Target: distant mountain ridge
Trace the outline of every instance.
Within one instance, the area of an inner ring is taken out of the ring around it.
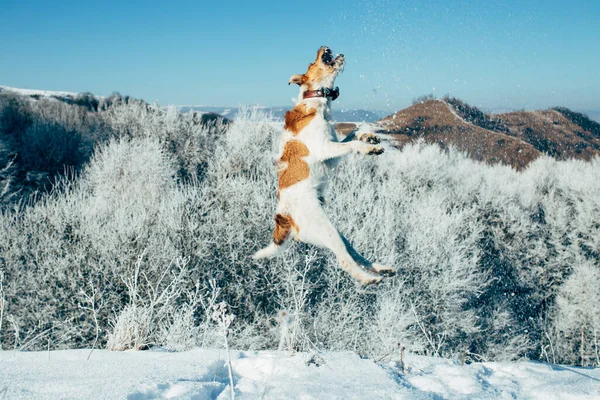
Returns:
[[[424,100],[398,112],[382,118],[372,111],[358,109],[332,110],[338,133],[347,134],[359,123],[369,123],[375,132],[387,135],[392,143],[399,148],[418,139],[444,147],[452,146],[467,153],[471,158],[492,164],[501,163],[521,170],[543,153],[560,160],[573,159],[589,160],[600,155],[600,124],[587,115],[561,107],[546,110],[505,112],[497,114],[488,114],[456,98],[447,97],[442,100],[434,99]],[[87,93],[64,92],[22,89],[0,86],[0,92],[14,92],[26,98],[52,100],[83,107],[90,111],[98,111],[100,105],[105,108],[117,97],[127,102],[130,97],[117,94],[105,98]],[[224,117],[224,121],[232,120],[239,111],[241,107],[205,106],[179,106],[181,112],[196,112],[201,115],[199,121],[203,123]],[[260,107],[277,119],[282,119],[289,107],[264,107]]]
[[[600,155],[600,124],[583,114],[561,107],[546,110],[532,111],[520,111],[497,114],[486,114],[474,107],[456,98],[445,98],[444,100],[432,99],[418,103],[381,119],[372,125],[374,131],[387,136],[395,147],[401,148],[406,144],[421,139],[428,143],[437,144],[443,148],[452,146],[467,153],[471,158],[492,164],[499,163],[512,166],[520,171],[543,153],[560,160],[573,159],[589,160]],[[341,123],[335,126],[339,133],[346,134],[354,128],[355,124]]]
[[[80,93],[60,91],[53,91],[26,89],[16,88],[5,86],[0,86],[0,92],[13,92],[22,95],[38,99],[43,98],[55,99],[70,102],[84,95],[93,96],[101,100],[104,97],[85,93]],[[374,122],[380,119],[382,116],[372,111],[361,109],[336,109],[332,110],[333,118],[336,122]],[[179,111],[184,112],[189,112],[194,111],[203,114],[217,114],[224,117],[229,120],[233,119],[242,107],[232,106],[216,106],[194,105],[183,105],[181,106],[176,106]],[[285,114],[291,107],[273,107],[257,106],[266,112],[271,114],[275,119],[283,119]]]
[[[382,117],[372,111],[360,109],[344,109],[340,110],[335,108],[332,110],[333,118],[336,122],[374,122],[380,119]],[[193,111],[203,113],[212,113],[219,114],[229,119],[233,119],[240,109],[240,107],[212,106],[187,106],[179,106],[178,109],[183,112],[189,112]],[[260,107],[266,111],[264,112],[271,113],[275,119],[283,119],[286,112],[293,107],[289,106],[287,107]]]

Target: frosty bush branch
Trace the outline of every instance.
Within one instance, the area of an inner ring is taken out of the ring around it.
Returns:
[[[224,341],[224,345],[227,353],[227,362],[230,387],[231,399],[235,399],[235,387],[232,370],[231,359],[229,351],[229,346],[228,337],[230,333],[230,326],[234,319],[234,315],[227,313],[227,307],[226,303],[222,302],[215,305],[213,309],[212,319],[216,322],[222,331]]]
[[[220,332],[211,319],[214,305],[225,301],[237,317],[227,338],[229,347],[245,349],[277,348],[282,337],[274,322],[282,310],[289,316],[284,345],[295,350],[350,350],[380,358],[402,343],[408,351],[449,357],[500,360],[528,357],[575,364],[597,365],[599,325],[595,298],[589,284],[598,280],[600,256],[600,207],[600,160],[559,162],[541,157],[520,174],[508,167],[483,165],[454,150],[417,143],[386,153],[376,160],[346,161],[337,170],[325,208],[333,223],[368,257],[399,267],[399,275],[375,289],[359,290],[338,269],[328,252],[297,244],[280,258],[263,262],[248,261],[248,255],[260,248],[272,226],[272,214],[276,201],[276,175],[272,161],[282,124],[255,109],[243,110],[231,124],[202,125],[196,117],[119,96],[98,105],[97,116],[83,106],[74,111],[63,105],[37,104],[34,109],[11,99],[10,126],[39,139],[45,125],[60,124],[61,135],[77,130],[94,151],[82,158],[79,173],[60,179],[52,191],[32,202],[4,208],[0,215],[0,270],[4,272],[3,306],[0,310],[0,342],[4,348],[40,348],[48,343],[56,347],[89,347],[142,348],[155,344],[174,349],[220,345]],[[102,140],[90,140],[93,131]]]

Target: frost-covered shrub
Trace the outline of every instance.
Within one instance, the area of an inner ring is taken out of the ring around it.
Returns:
[[[77,95],[72,101],[73,104],[86,108],[89,111],[98,111],[99,103],[100,105],[100,100],[91,93],[89,92],[85,92]]]
[[[129,350],[139,350],[148,348],[150,341],[150,326],[152,322],[152,310],[147,308],[134,305],[128,305],[119,313],[112,331],[108,335],[106,346],[108,350],[118,351]]]
[[[159,274],[152,276],[148,268],[143,268],[144,253],[138,258],[132,275],[124,281],[128,291],[129,302],[119,313],[108,337],[106,347],[111,350],[144,349],[153,344],[161,344],[169,348],[183,348],[190,347],[199,330],[189,320],[194,309],[198,304],[198,284],[195,292],[189,292],[189,286],[184,283],[189,277],[188,260],[184,258],[177,258]],[[181,306],[182,297],[187,295],[189,302]],[[187,328],[187,332],[180,331]]]
[[[387,284],[376,298],[376,303],[374,309],[374,314],[365,332],[364,339],[365,353],[372,355],[381,355],[390,354],[399,347],[409,348],[413,351],[422,351],[430,346],[415,320],[413,309],[414,303],[409,287],[402,282],[394,282],[394,284]]]
[[[99,149],[77,182],[70,182],[34,205],[3,214],[0,220],[7,234],[0,239],[2,268],[6,268],[8,284],[7,293],[11,300],[8,312],[19,331],[51,341],[54,346],[87,342],[95,331],[91,315],[82,311],[81,305],[86,297],[80,294],[81,288],[90,285],[98,289],[97,297],[103,302],[97,311],[101,326],[100,341],[106,340],[108,330],[115,337],[123,338],[122,332],[140,332],[137,328],[128,331],[132,315],[131,310],[144,310],[149,300],[142,298],[133,303],[124,283],[133,276],[137,260],[142,254],[144,283],[149,287],[161,277],[167,265],[185,253],[189,262],[189,279],[178,283],[177,289],[180,293],[168,307],[171,322],[176,320],[176,310],[189,303],[189,295],[199,281],[200,288],[207,288],[210,278],[220,278],[220,267],[226,263],[226,258],[214,267],[207,262],[213,243],[210,234],[219,225],[209,226],[205,224],[213,199],[207,197],[208,189],[193,185],[183,186],[177,184],[176,162],[162,138],[134,137],[114,140]],[[170,324],[169,320],[154,316],[148,340],[152,343],[160,342],[159,331]],[[17,347],[24,344],[14,335],[15,327],[12,333],[3,328],[3,340]],[[118,312],[113,331],[106,323],[114,322],[113,311]],[[164,282],[168,282],[172,276],[170,270]],[[201,131],[210,136],[212,131],[205,129]]]
[[[579,364],[582,325],[585,363],[595,363],[594,320],[597,311],[578,290],[582,275],[592,283],[600,252],[600,206],[600,160],[557,162],[543,156],[522,173],[505,166],[490,166],[472,161],[458,151],[417,143],[373,157],[349,156],[337,167],[324,208],[335,226],[369,259],[399,267],[399,274],[374,288],[362,288],[340,270],[331,252],[298,243],[278,258],[256,262],[248,257],[271,240],[276,196],[276,176],[273,160],[282,124],[254,109],[246,109],[228,127],[196,124],[196,117],[117,98],[110,106],[99,105],[102,120],[121,136],[98,147],[83,172],[35,203],[1,213],[0,219],[0,268],[4,273],[5,316],[0,322],[0,340],[5,348],[88,347],[96,340],[95,314],[99,327],[99,345],[119,349],[157,345],[176,350],[198,346],[220,346],[223,342],[209,314],[213,304],[224,301],[234,316],[229,344],[240,349],[278,348],[351,350],[379,358],[402,346],[413,352],[473,360],[503,360],[532,357]]]
[[[178,177],[187,182],[194,180],[202,180],[206,170],[215,150],[215,146],[226,127],[223,120],[205,121],[195,113],[179,113],[175,107],[169,107],[165,109],[150,105],[142,101],[132,99],[125,101],[120,98],[100,113],[102,117],[120,137],[137,138],[149,137],[160,141],[164,147],[176,159]]]
[[[586,262],[573,267],[573,272],[559,289],[556,304],[556,308],[553,318],[554,323],[553,340],[550,348],[545,350],[551,352],[552,361],[557,361],[584,366],[600,366],[600,268],[598,263]]]
[[[492,244],[488,243],[490,256],[489,263],[502,274],[494,298],[503,293],[504,300],[512,311],[512,328],[506,333],[509,338],[517,331],[526,333],[532,345],[531,358],[547,343],[546,337],[555,321],[550,319],[552,308],[561,285],[572,272],[574,267],[588,263],[598,263],[600,246],[597,220],[598,216],[597,198],[600,188],[598,181],[599,165],[598,158],[589,163],[577,161],[559,162],[546,157],[535,161],[530,167],[511,182],[507,182],[502,196],[497,200],[514,199],[510,203],[496,201],[492,208],[493,214],[488,222]]]
[[[165,109],[125,96],[116,95],[100,100],[86,93],[73,97],[47,98],[29,97],[7,92],[0,95],[0,172],[11,162],[10,177],[0,177],[0,190],[10,194],[13,203],[22,199],[35,201],[34,193],[44,193],[51,189],[56,182],[66,175],[77,173],[90,159],[95,148],[111,138],[135,138],[150,137],[158,140],[176,161],[178,178],[188,182],[202,179],[215,145],[226,125],[223,119],[204,118],[196,113],[179,113],[173,106]],[[1,203],[3,207],[8,204],[9,196],[4,196]],[[7,184],[10,180],[10,193]]]
[[[78,172],[91,157],[95,145],[102,142],[111,136],[111,130],[101,119],[97,113],[90,112],[84,108],[59,101],[47,99],[34,100],[30,98],[10,93],[0,93],[0,169],[11,161],[12,165],[11,184],[13,188],[13,202],[36,199],[31,194],[47,192],[63,175]]]
[[[13,181],[15,178],[15,173],[14,162],[6,159],[8,157],[0,157],[4,162],[0,168],[0,210],[8,206],[16,195],[15,191],[13,188]]]
[[[449,355],[458,352],[457,345],[468,346],[464,337],[478,332],[474,310],[466,308],[467,302],[486,285],[485,272],[478,269],[479,254],[478,243],[481,228],[477,222],[478,210],[451,191],[446,190],[448,175],[439,173],[447,167],[448,159],[437,148],[420,143],[406,148],[401,157],[387,153],[377,159],[351,157],[344,165],[333,183],[332,192],[336,193],[327,208],[337,226],[367,258],[399,267],[399,277],[389,281],[393,288],[385,292],[391,296],[396,290],[408,294],[402,298],[408,302],[400,306],[397,295],[392,295],[394,300],[377,298],[378,307],[392,306],[401,311],[396,317],[405,324],[409,321],[411,335],[398,334],[405,337],[402,341],[407,348],[432,354]],[[378,324],[388,324],[392,322],[387,310],[373,308],[368,297],[364,296],[357,309],[369,307],[369,312],[376,315]],[[461,155],[453,155],[457,160],[468,163]],[[362,323],[373,327],[373,321],[369,318]],[[383,341],[385,349],[397,344]],[[386,330],[390,328],[376,325],[376,329]]]
[[[180,309],[176,310],[169,325],[165,327],[159,339],[161,346],[167,350],[182,351],[192,349],[200,344],[198,338],[202,335],[194,315],[195,311],[193,307],[186,305]]]
[[[185,234],[183,212],[199,198],[197,190],[180,191],[176,184],[174,163],[155,139],[113,140],[98,152],[77,183],[71,183],[30,207],[15,211],[7,211],[0,219],[7,235],[0,238],[1,260],[7,274],[7,292],[12,300],[8,312],[20,320],[23,326],[21,331],[47,329],[53,340],[77,343],[82,338],[64,337],[64,330],[78,326],[78,334],[87,337],[95,330],[91,324],[91,316],[81,311],[79,305],[83,300],[79,290],[89,284],[98,289],[98,297],[105,303],[98,311],[99,319],[104,322],[101,338],[106,336],[106,323],[112,319],[112,310],[119,311],[129,301],[125,282],[133,276],[138,257],[143,254],[143,276],[146,283],[156,282],[164,273],[165,268],[182,255],[186,242],[177,237]],[[170,269],[163,284],[172,278]],[[185,235],[190,240],[197,240],[192,235]],[[194,287],[194,282],[189,282],[187,286]],[[55,327],[60,320],[62,328]]]

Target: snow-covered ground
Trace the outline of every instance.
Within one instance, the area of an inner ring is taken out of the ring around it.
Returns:
[[[479,363],[461,366],[451,360],[407,355],[403,371],[396,362],[379,364],[350,352],[326,353],[316,356],[304,353],[261,352],[231,352],[236,397],[244,399],[442,399],[600,399],[600,369],[586,369],[531,362],[501,363]],[[0,351],[0,399],[63,398],[142,399],[165,398],[230,399],[230,394],[226,352],[222,350],[197,350],[177,353],[161,351],[127,352],[111,352],[104,350],[95,350],[88,361],[89,350],[76,350],[41,352]]]

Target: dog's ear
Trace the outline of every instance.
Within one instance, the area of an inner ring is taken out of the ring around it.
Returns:
[[[296,74],[291,76],[289,81],[288,84],[294,83],[300,86],[303,84],[304,84],[306,78],[305,75]]]

